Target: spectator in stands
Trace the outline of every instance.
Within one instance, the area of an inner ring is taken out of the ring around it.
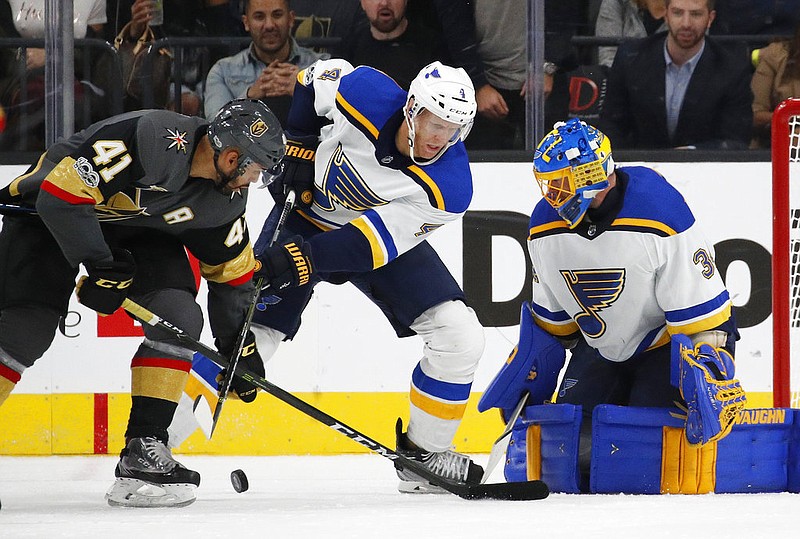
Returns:
[[[510,0],[499,3],[493,0],[475,0],[475,23],[479,55],[485,69],[485,75],[491,88],[497,93],[498,100],[496,106],[487,109],[477,116],[471,136],[465,143],[469,149],[523,149],[525,138],[525,95],[528,63],[527,54],[527,0]]]
[[[447,60],[442,36],[420,19],[411,19],[406,16],[407,0],[361,0],[361,6],[367,18],[345,35],[340,52],[342,57],[353,65],[368,65],[378,69],[389,75],[404,89],[408,89],[411,81],[423,67],[436,60]]]
[[[248,47],[235,55],[221,59],[210,70],[206,80],[204,109],[206,118],[212,119],[220,108],[234,98],[247,97],[261,100],[266,103],[282,124],[286,122],[298,71],[321,58],[329,58],[328,54],[317,53],[310,49],[299,46],[290,33],[294,23],[294,13],[290,8],[290,0],[245,0],[242,21],[253,42]]]
[[[664,19],[666,11],[665,0],[602,0],[595,27],[595,37],[642,38],[666,30],[666,23]],[[611,67],[617,48],[617,46],[603,46],[598,48],[598,63],[605,66]]]
[[[601,115],[601,129],[621,148],[676,148],[740,149],[748,147],[752,128],[752,93],[750,89],[751,71],[749,55],[744,47],[727,48],[705,35],[714,18],[714,0],[666,0],[668,32],[656,34],[637,42],[624,43],[620,46],[609,74],[606,97]]]
[[[152,27],[157,38],[178,37],[238,36],[241,32],[239,21],[232,18],[228,0],[163,0],[163,24]],[[187,47],[183,50],[181,78],[181,91],[180,104],[175,103],[174,94],[168,108],[190,115],[202,115],[203,73],[202,65],[203,55],[209,55],[211,64],[228,53],[226,48]],[[108,19],[114,23],[109,25],[108,40],[112,41],[128,21],[133,22],[129,30],[128,40],[139,38],[151,20],[156,0],[109,0]],[[173,70],[173,78],[177,74]],[[170,92],[174,88],[170,84]]]
[[[410,20],[424,20],[443,41],[444,62],[464,69],[470,77],[476,90],[476,99],[478,106],[478,121],[498,122],[508,114],[508,106],[500,92],[489,83],[484,65],[479,54],[475,16],[476,2],[469,0],[408,0],[406,15]],[[525,17],[525,11],[516,13],[521,22]],[[503,148],[501,140],[492,147]],[[499,6],[505,10],[507,6]]]
[[[717,13],[714,24],[711,29],[711,34],[732,35],[775,35],[788,36],[792,34],[795,24],[800,23],[800,0],[726,0],[718,2]]]
[[[318,46],[312,47],[318,52],[328,52],[335,56],[339,56],[339,48],[343,37],[364,17],[358,0],[292,0],[292,8],[295,14],[295,20],[292,33],[295,38],[301,40],[312,38],[328,38],[336,42],[328,46]]]
[[[559,73],[569,72],[581,65],[594,63],[593,53],[590,49],[580,50],[573,45],[571,41],[574,36],[589,36],[593,33],[599,7],[598,0],[545,0],[544,5],[545,30],[544,43],[545,61],[557,67]]]
[[[2,142],[4,149],[33,150],[44,150],[45,83],[44,79],[45,49],[30,47],[18,51],[16,58],[3,56],[12,63],[3,67],[3,78],[0,82],[0,102],[8,115],[6,132]],[[45,0],[2,0],[0,30],[5,37],[26,38],[45,38]],[[97,37],[102,36],[106,19],[106,0],[73,0],[73,32],[76,39]],[[75,52],[75,84],[73,88],[75,103],[75,129],[79,130],[92,123],[92,117],[86,117],[80,113],[84,103],[91,100],[94,107],[104,90],[89,82],[92,73],[83,73],[84,55],[93,56],[91,49],[77,48]],[[23,79],[25,83],[25,99],[22,101]],[[24,79],[19,76],[20,71],[25,73]],[[24,124],[26,130],[20,132]]]
[[[777,41],[764,48],[754,51],[754,59],[756,63],[756,69],[751,82],[751,87],[754,97],[752,108],[754,136],[752,146],[759,148],[769,148],[771,144],[771,126],[772,114],[776,106],[787,98],[800,96],[800,23],[795,27],[794,38]]]

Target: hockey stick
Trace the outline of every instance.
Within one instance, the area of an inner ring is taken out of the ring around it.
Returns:
[[[322,411],[243,367],[239,364],[235,369],[235,374],[310,417],[355,441],[370,450],[392,461],[397,469],[406,469],[416,474],[433,484],[464,499],[536,500],[546,498],[549,494],[549,488],[544,482],[537,480],[525,482],[486,484],[470,484],[445,478],[429,470],[423,463],[409,459]],[[230,361],[218,352],[195,339],[179,328],[129,299],[125,299],[122,306],[125,310],[143,323],[168,331],[187,347],[204,355],[224,368],[229,366]]]
[[[503,431],[493,444],[485,470],[481,480],[482,484],[486,482],[502,458],[508,446],[511,439],[511,434],[513,427],[520,415],[529,395],[528,391],[525,391],[513,411]]]
[[[0,203],[0,215],[38,215],[35,208],[15,205],[5,204]]]
[[[226,371],[225,375],[219,385],[219,394],[212,418],[212,422],[209,439],[212,437],[219,419],[223,405],[229,394],[234,374],[243,352],[244,344],[250,329],[256,306],[261,296],[264,285],[264,277],[259,277],[256,281],[242,327],[234,348],[234,354],[231,359],[230,366]],[[295,199],[295,193],[292,189],[287,195],[275,230],[270,242],[269,247],[274,244],[294,205]]]

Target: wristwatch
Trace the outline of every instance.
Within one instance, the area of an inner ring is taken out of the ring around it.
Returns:
[[[543,67],[543,71],[545,75],[551,75],[555,74],[558,69],[558,67],[555,63],[547,61],[545,61]]]

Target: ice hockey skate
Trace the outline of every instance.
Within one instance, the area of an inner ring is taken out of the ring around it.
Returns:
[[[483,474],[483,468],[473,462],[468,456],[449,450],[441,452],[429,452],[415,446],[402,431],[402,422],[399,418],[396,425],[397,443],[396,452],[406,458],[420,462],[432,472],[451,480],[474,484],[478,484]],[[409,470],[397,470],[397,473],[400,480],[398,487],[399,492],[425,494],[441,494],[449,492],[433,484]]]
[[[141,507],[182,507],[192,503],[196,500],[195,489],[200,485],[200,476],[197,472],[187,469],[173,458],[171,452],[162,441],[154,437],[132,438],[121,452],[115,471],[116,480],[105,496],[110,506]]]

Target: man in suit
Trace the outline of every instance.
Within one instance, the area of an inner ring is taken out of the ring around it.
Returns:
[[[610,72],[605,100],[599,125],[619,146],[630,148],[675,148],[744,149],[748,147],[752,126],[752,95],[749,85],[751,73],[745,48],[727,48],[705,35],[715,17],[714,0],[667,0],[666,19],[668,30],[642,40],[623,44],[619,48]]]

